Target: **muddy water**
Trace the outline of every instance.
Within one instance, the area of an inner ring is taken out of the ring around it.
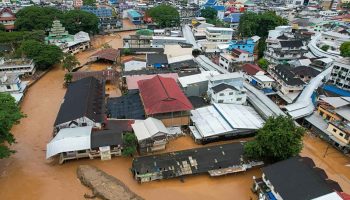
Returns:
[[[316,165],[316,166],[325,170],[329,178],[339,183],[339,184],[345,192],[350,193],[350,158],[344,155],[340,152],[334,148],[330,146],[325,142],[320,139],[315,137],[311,135],[306,135],[304,138],[304,147],[301,154],[302,156],[306,156],[312,158]],[[327,151],[325,150],[329,147]]]

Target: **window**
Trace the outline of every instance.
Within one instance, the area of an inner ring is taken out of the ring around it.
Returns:
[[[349,134],[346,134],[344,138],[344,139],[348,140],[350,136]]]
[[[344,135],[343,133],[339,133],[339,134],[342,138]]]
[[[8,90],[12,88],[10,87],[12,86],[8,85],[6,87]]]
[[[218,100],[218,103],[223,103],[223,100]]]
[[[236,101],[241,101],[243,99],[241,98],[237,98]]]
[[[224,93],[220,93],[219,96],[224,96]]]
[[[233,92],[229,92],[229,95],[233,95]]]
[[[337,132],[338,131],[334,128],[333,127],[333,132]]]

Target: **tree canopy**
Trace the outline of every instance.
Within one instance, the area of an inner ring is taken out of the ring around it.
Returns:
[[[17,13],[16,17],[15,26],[18,30],[23,31],[42,30],[47,31],[52,26],[53,20],[57,19],[61,21],[70,34],[74,34],[80,31],[84,31],[93,34],[98,32],[98,18],[93,14],[84,11],[78,10],[72,10],[65,12],[63,12],[55,8],[47,7],[30,6],[22,9]]]
[[[154,7],[146,11],[147,15],[148,16],[152,17],[153,21],[158,24],[161,28],[178,26],[180,23],[180,17],[178,12],[177,9],[169,5],[161,4],[161,5]]]
[[[123,156],[132,156],[137,150],[137,139],[134,133],[126,133],[124,134],[123,135],[123,153],[122,151]]]
[[[269,63],[266,59],[262,58],[258,60],[258,64],[260,68],[261,67],[263,70],[267,71],[269,64]]]
[[[87,11],[75,10],[71,10],[65,13],[64,12],[63,20],[62,24],[70,34],[75,34],[80,31],[83,31],[88,33],[95,34],[99,31],[98,28],[98,20],[97,16],[91,13],[85,12]]]
[[[0,32],[2,32],[6,31],[5,26],[2,24],[0,24]]]
[[[341,56],[346,57],[350,57],[350,42],[345,42],[341,44],[340,48]]]
[[[74,55],[67,53],[64,55],[62,67],[68,71],[68,72],[72,72],[73,69],[78,65],[80,65],[79,61],[78,61]]]
[[[261,159],[267,161],[274,161],[272,162],[283,160],[296,155],[299,154],[302,148],[302,137],[304,133],[304,129],[296,126],[296,125],[291,117],[281,116],[276,117],[271,117],[267,119],[263,127],[258,130],[255,140],[247,142],[244,147],[244,152],[246,157],[257,159]]]
[[[84,0],[83,3],[83,5],[90,6],[96,6],[96,0]]]
[[[261,37],[267,37],[268,33],[269,30],[273,30],[276,27],[281,25],[285,25],[289,22],[287,20],[277,15],[273,12],[269,11],[266,12],[257,14],[258,13],[249,12],[245,12],[245,13],[241,15],[239,23],[238,30],[239,34],[243,37],[250,37],[256,35],[260,36]]]
[[[209,19],[216,19],[217,15],[217,10],[213,9],[215,8],[210,7],[206,7],[206,8],[200,10],[200,15],[208,20]]]
[[[43,70],[47,69],[58,63],[62,60],[63,56],[63,54],[62,50],[58,47],[54,45],[49,45],[33,40],[27,40],[22,43],[19,49],[17,49],[17,54],[20,55],[24,55],[28,57],[29,58],[33,59],[38,69]]]
[[[9,148],[9,145],[15,143],[15,139],[11,131],[12,126],[19,123],[21,118],[25,117],[25,116],[20,110],[19,106],[16,104],[15,100],[10,94],[6,93],[0,93],[0,105],[1,103],[0,110],[0,159],[5,158],[10,156],[10,155],[15,152]]]

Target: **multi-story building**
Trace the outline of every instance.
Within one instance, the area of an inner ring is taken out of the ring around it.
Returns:
[[[4,58],[0,58],[0,72],[11,73],[15,73],[21,75],[32,75],[34,74],[36,69],[33,60],[27,59],[11,59],[5,60]]]
[[[248,52],[252,54],[253,54],[254,50],[254,48],[255,44],[253,39],[250,38],[246,40],[232,40],[229,44],[228,50],[232,51],[232,50],[236,49],[240,49]]]
[[[14,23],[16,19],[16,17],[15,15],[10,8],[2,8],[4,9],[0,10],[0,24],[3,24],[5,26],[5,30],[11,32],[9,31],[13,31],[15,28]]]
[[[240,63],[249,62],[253,62],[254,60],[254,55],[246,51],[239,49],[234,49],[230,54],[228,53],[222,53],[220,54],[219,65],[227,70],[232,71],[236,71],[238,70],[235,64]]]
[[[335,85],[339,88],[350,91],[350,58],[344,58],[342,59],[334,60],[334,61],[331,65],[333,68],[331,74],[331,78],[330,76],[329,82]]]
[[[80,9],[87,12],[94,14],[99,18],[108,17],[112,17],[113,15],[112,10],[111,8],[101,7],[84,6],[83,5]]]
[[[233,31],[234,30],[230,28],[214,27],[207,27],[205,32],[207,41],[210,42],[219,42],[224,43],[228,42],[232,40]]]

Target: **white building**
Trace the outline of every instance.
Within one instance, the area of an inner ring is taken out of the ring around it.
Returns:
[[[331,74],[330,80],[329,81],[334,84],[338,87],[342,89],[350,91],[350,58],[344,58],[342,59],[338,59],[333,62],[331,66],[333,67]]]
[[[208,83],[209,77],[213,76],[214,75],[219,75],[219,72],[215,71],[203,71],[199,74],[196,74],[188,76],[180,77],[179,76],[178,80],[182,89],[186,95],[187,96],[201,96],[207,92],[208,90]]]
[[[233,31],[234,30],[230,28],[214,27],[207,27],[205,32],[207,41],[210,42],[219,42],[223,43],[228,42],[232,40]]]
[[[5,60],[4,58],[0,58],[0,73],[3,72],[7,73],[7,74],[11,73],[15,73],[21,75],[32,75],[35,73],[36,69],[33,60],[27,59],[11,59]]]
[[[27,81],[22,82],[20,79],[18,74],[12,74],[0,73],[0,93],[3,92],[10,93],[12,97],[14,97],[16,101],[16,102],[20,102],[22,99],[28,83]]]
[[[188,41],[183,37],[175,37],[157,36],[153,36],[151,42],[151,47],[156,48],[164,48],[165,45],[173,45],[181,43],[185,43]]]
[[[212,102],[219,103],[245,104],[246,100],[246,91],[244,87],[243,86],[243,78],[242,74],[238,73],[231,73],[229,74],[222,74],[210,77],[209,79],[208,86],[208,91],[207,93]]]

